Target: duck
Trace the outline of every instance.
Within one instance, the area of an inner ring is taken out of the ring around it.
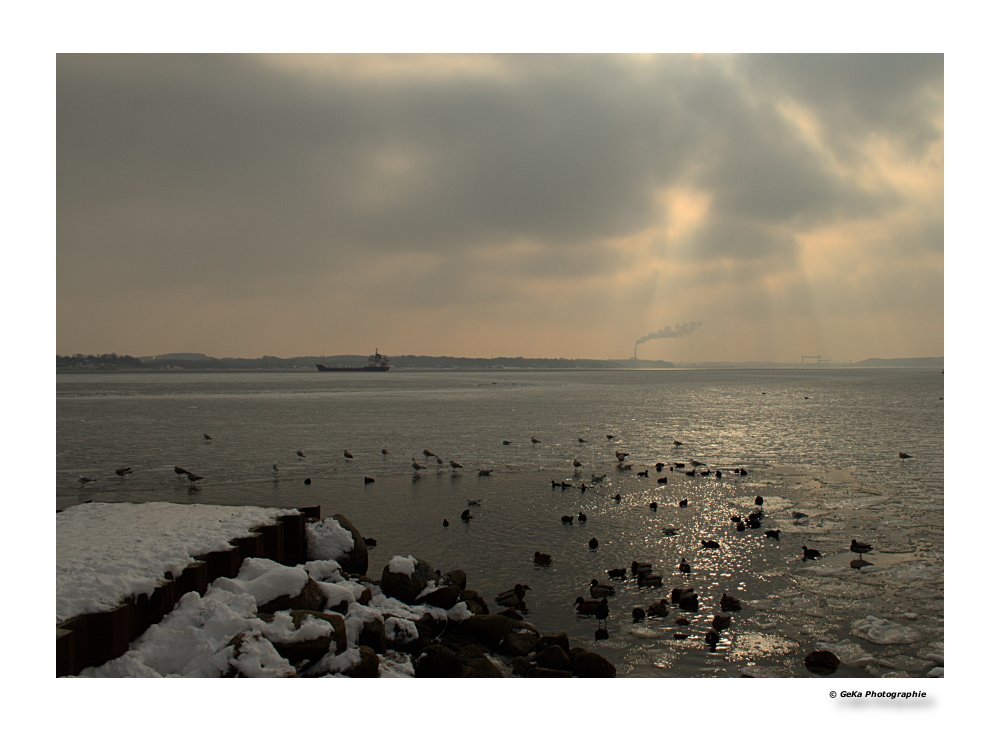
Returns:
[[[496,596],[495,601],[500,605],[507,607],[519,607],[523,606],[523,601],[526,591],[531,589],[528,585],[517,583],[512,589],[502,592]]]
[[[534,437],[531,437],[531,440],[532,444],[540,444],[541,442],[541,440]]]
[[[573,520],[573,516],[569,515],[563,515],[561,518],[561,522],[564,524],[572,524]]]
[[[850,548],[851,552],[859,555],[859,559],[861,554],[870,552],[872,550],[872,546],[870,544],[859,542],[855,539],[852,539]]]
[[[609,615],[609,607],[605,598],[604,602],[597,607],[594,613],[595,618],[598,620],[599,628],[603,626],[604,638],[607,638],[606,625],[606,621]],[[596,635],[599,640],[601,635]],[[597,633],[601,633],[600,629]]]
[[[374,482],[375,480],[373,477],[369,476],[365,476],[363,480],[366,485]]]
[[[641,573],[645,572],[647,573],[652,571],[651,563],[641,563],[635,560],[633,560],[631,564],[631,572],[634,577]]]
[[[470,511],[466,508],[462,513],[460,517],[462,521],[467,522],[474,518]]]
[[[820,551],[815,549],[810,549],[803,545],[802,547],[803,553],[802,561],[810,560],[814,560],[818,559],[821,555]]]
[[[380,451],[383,456],[386,456],[390,454],[390,451],[386,448],[381,448],[381,451]]]
[[[552,562],[552,558],[550,554],[543,553],[536,551],[534,554],[534,558],[533,560],[536,565],[543,566],[550,566]]]
[[[598,548],[599,544],[598,539],[597,541],[596,537],[593,537],[589,540],[588,545],[591,550],[594,550]]]
[[[311,478],[308,477],[304,479],[303,483],[306,485],[311,485],[312,481]]]
[[[649,504],[649,508],[653,511],[655,512],[657,510],[658,506],[657,502],[654,501]]]
[[[300,458],[304,459],[306,457],[304,452],[301,450],[296,450],[296,455]]]
[[[573,465],[575,469],[576,468],[584,467],[584,465],[580,460],[575,458],[573,461]]]
[[[425,458],[436,457],[437,457],[436,454],[431,451],[427,449],[423,449],[422,452],[425,457]]]
[[[635,607],[632,611],[633,622],[636,623],[643,621],[646,617],[646,613],[644,609],[640,607]]]
[[[492,469],[480,469],[478,472],[478,476],[483,477],[489,477],[493,471]]]
[[[678,566],[679,572],[686,574],[691,574],[691,567],[685,558],[682,558]]]
[[[589,589],[591,597],[597,598],[610,596],[615,594],[615,587],[608,585],[600,584],[597,579],[592,579],[590,585]]]
[[[369,537],[364,537],[364,542],[367,547],[377,547],[377,539]]]
[[[731,624],[731,616],[727,614],[717,614],[713,616],[712,622],[712,626],[715,630],[720,631],[728,628]]]
[[[447,527],[449,526],[449,522],[447,518],[445,518],[444,520],[443,518],[442,525],[443,527]]]
[[[764,532],[766,537],[771,538],[777,541],[780,541],[780,535],[781,531],[778,529],[774,529],[770,530],[767,530]]]
[[[667,484],[668,482],[668,477],[664,476],[663,477],[657,478],[657,483],[660,484]]]
[[[426,466],[417,462],[416,458],[412,458],[411,465],[415,471],[426,470]]]
[[[705,643],[709,646],[712,651],[714,651],[720,639],[720,635],[715,629],[711,629],[706,633],[705,638]]]
[[[190,482],[194,483],[203,479],[203,477],[187,471],[187,477]]]
[[[647,470],[639,471],[636,474],[637,476],[642,477],[647,477],[649,476],[648,469]]]
[[[679,507],[687,507],[688,505],[688,499],[681,499],[679,502]]]
[[[913,457],[909,454],[904,452],[899,452],[898,455],[900,459],[908,459]]]
[[[607,607],[608,602],[606,597],[596,600],[585,600],[582,596],[578,596],[574,602],[574,606],[578,614],[583,615],[596,615],[600,607]]]
[[[606,571],[610,579],[626,579],[627,570],[624,568],[614,568],[606,570]]]
[[[701,540],[702,548],[707,549],[719,549],[720,545],[717,541],[713,540]]]
[[[662,472],[663,468],[667,465],[663,462],[657,462],[654,466],[657,472]]]
[[[649,573],[643,573],[637,576],[637,583],[639,587],[658,587],[662,586],[662,576]]]
[[[174,472],[178,475],[186,475],[189,471],[186,469],[175,465],[174,468]]]
[[[345,458],[346,459],[350,460],[354,458],[353,454],[348,450],[344,449],[343,454]]]
[[[739,611],[741,610],[741,602],[736,598],[729,596],[725,593],[723,593],[720,603],[721,609],[726,612]]]
[[[759,507],[763,505],[764,501],[763,497],[759,495],[758,494],[755,498],[755,505]]]
[[[128,475],[132,473],[131,467],[122,467],[115,470],[116,475],[123,478]]]
[[[450,460],[449,463],[453,470],[454,469],[462,469],[463,465],[454,460]]]
[[[667,526],[662,528],[662,530],[665,536],[675,536],[679,533],[679,529],[673,526]]]
[[[646,614],[651,617],[666,617],[669,612],[669,602],[665,599],[660,599],[658,602],[654,603],[647,608]]]
[[[587,520],[587,516],[585,513],[581,512],[578,515],[577,520],[580,522],[586,522]]]

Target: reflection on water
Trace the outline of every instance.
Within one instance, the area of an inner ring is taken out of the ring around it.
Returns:
[[[370,555],[373,576],[396,553],[422,557],[443,571],[461,567],[486,599],[518,582],[530,584],[527,618],[543,630],[564,630],[619,664],[619,675],[660,676],[736,675],[751,663],[755,674],[807,675],[799,657],[819,642],[849,637],[852,620],[899,610],[892,603],[904,595],[928,644],[942,641],[943,436],[942,375],[931,371],[801,371],[542,372],[394,372],[376,375],[300,373],[162,374],[65,374],[57,382],[57,506],[85,501],[167,501],[294,506],[321,505],[325,514],[344,513],[378,543]],[[606,640],[595,641],[596,620],[576,615],[572,600],[587,595],[591,578],[616,584]],[[693,587],[702,599],[698,610],[632,623],[632,608],[647,608],[675,587]],[[703,642],[724,591],[744,602],[712,652]],[[652,563],[664,586],[640,588],[634,579],[608,580],[607,569],[630,566],[633,560]],[[877,649],[882,659],[920,672],[928,645]],[[873,542],[872,567],[859,573],[848,566],[851,538]],[[765,498],[763,528],[739,532],[731,517],[750,514],[757,494]],[[704,461],[710,476],[654,468],[654,464]],[[820,547],[824,559],[803,564],[801,545]],[[205,477],[194,486],[173,468],[181,466]],[[549,568],[532,563],[535,550],[553,555]],[[458,520],[472,498],[479,501],[469,522]],[[563,524],[560,517],[583,512],[588,521]],[[690,576],[676,569],[682,557],[692,565]],[[780,542],[763,536],[770,528],[781,528]],[[119,479],[114,470],[128,466],[133,474]],[[415,475],[414,458],[428,467]],[[719,549],[700,548],[710,538]],[[916,457],[900,462],[900,450]],[[906,571],[916,565],[938,571]]]

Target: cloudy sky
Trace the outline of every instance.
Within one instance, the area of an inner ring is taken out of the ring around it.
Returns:
[[[58,353],[201,351],[215,356],[312,355],[382,351],[389,354],[619,358],[633,356],[681,361],[794,361],[817,354],[835,361],[944,355],[944,63],[942,55],[369,55],[58,55],[56,63],[57,147],[56,341]]]

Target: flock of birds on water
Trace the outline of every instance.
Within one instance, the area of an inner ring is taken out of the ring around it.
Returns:
[[[608,639],[607,620],[610,614],[609,597],[616,595],[616,586],[592,578],[587,589],[589,599],[580,594],[572,604],[579,616],[593,616],[598,622],[595,639]],[[692,587],[673,587],[668,598],[664,597],[646,607],[636,606],[631,611],[633,624],[642,622],[647,618],[665,618],[674,606],[681,612],[698,613],[702,599]],[[663,575],[648,562],[633,560],[630,567],[606,569],[609,581],[627,582],[631,578],[639,588],[658,588],[663,586]],[[723,592],[718,602],[719,612],[713,612],[710,629],[704,634],[704,644],[714,652],[721,639],[720,633],[731,627],[734,613],[742,610],[741,601]],[[657,462],[653,467],[657,473],[682,473],[688,477],[711,477],[723,479],[723,468],[709,468],[705,463],[692,459],[685,462]],[[518,619],[527,611],[526,592],[532,588],[525,583],[517,583],[514,587],[497,595],[494,601],[504,608],[500,613]],[[450,468],[453,475],[465,467],[455,460],[446,461],[431,450],[423,449],[424,464],[412,457],[413,480],[418,480],[431,463],[441,470]],[[737,532],[761,529],[764,516],[764,496],[757,495],[754,500],[755,508],[745,516],[732,515],[730,519]],[[551,480],[552,489],[578,489],[582,493],[602,483],[607,474],[591,474],[591,483]],[[851,568],[859,570],[872,564],[862,557],[874,550],[871,544],[852,539],[849,550],[858,557],[850,561]],[[644,478],[649,478],[649,468],[633,472],[633,464],[626,460],[631,454],[623,450],[615,450],[616,469]],[[204,477],[181,466],[173,466],[174,473],[188,481],[192,491],[198,490],[197,484]],[[691,619],[679,614],[675,621],[678,631],[673,634],[675,639],[687,639]],[[551,554],[535,551],[532,562],[539,567],[550,567],[554,561]],[[820,560],[822,552],[803,544],[801,561]],[[686,578],[693,573],[691,563],[682,555],[675,573]],[[576,515],[562,515],[562,524],[585,523],[588,517],[581,511]],[[722,548],[718,540],[702,538],[699,550],[712,551]],[[123,480],[132,476],[132,467],[120,467],[115,470],[117,477]],[[764,529],[764,537],[780,542],[780,529]],[[745,468],[738,467],[725,470],[741,477],[749,475]],[[585,465],[575,457],[572,461],[575,477]],[[469,507],[459,517],[468,524],[474,517]],[[493,468],[479,468],[479,477],[490,477]],[[601,545],[594,536],[587,544],[593,552]],[[667,536],[676,536],[678,529],[669,526],[662,529]],[[272,473],[276,481],[280,469],[278,463],[272,463]],[[343,450],[343,458],[349,461],[355,458],[350,450]],[[303,461],[307,458],[303,450],[296,450],[296,459]],[[689,506],[688,498],[678,500],[678,509]],[[657,484],[668,484],[668,475],[657,477]],[[85,485],[97,479],[79,477],[80,484]],[[621,493],[616,493],[611,499],[618,504],[622,501]],[[480,506],[479,500],[467,500],[468,507]],[[364,485],[374,482],[374,477],[364,475]],[[792,512],[793,519],[804,518],[806,513]],[[673,439],[673,448],[681,448],[685,443]],[[899,451],[899,459],[912,459],[911,455]],[[654,500],[648,507],[655,512],[660,506]],[[375,539],[365,538],[367,546],[376,546]],[[213,439],[209,433],[202,433],[205,442]],[[382,447],[381,455],[386,458],[391,452]],[[614,434],[606,434],[609,443],[617,438]],[[540,444],[541,440],[531,436],[531,444]],[[447,528],[450,522],[445,517],[441,524]],[[579,444],[587,443],[586,438],[578,437]],[[312,481],[307,477],[303,482],[309,486]],[[502,440],[505,446],[512,444],[510,440]]]

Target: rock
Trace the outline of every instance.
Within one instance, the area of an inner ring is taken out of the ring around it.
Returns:
[[[544,634],[540,637],[539,646],[539,651],[554,645],[563,649],[568,656],[570,648],[568,636],[565,632],[559,632],[557,633],[550,633]]]
[[[589,678],[614,678],[616,674],[616,669],[614,665],[598,654],[577,647],[570,650],[570,656],[572,663],[572,672],[573,676]]]
[[[463,629],[470,633],[478,642],[482,643],[491,650],[498,651],[503,642],[510,633],[517,622],[504,616],[492,614],[474,615],[463,623]]]
[[[485,648],[476,645],[462,647],[458,654],[463,664],[462,678],[502,678],[504,674],[485,654]]]
[[[354,540],[354,548],[346,555],[337,560],[345,571],[362,575],[367,572],[369,559],[367,546],[363,536],[348,518],[339,513],[332,516],[344,528],[351,533]]]
[[[455,586],[461,591],[466,590],[467,576],[463,570],[458,569],[450,571],[444,574],[442,578],[442,583],[449,586]]]
[[[309,577],[300,593],[294,597],[284,596],[279,597],[258,607],[258,613],[265,614],[272,614],[280,610],[305,610],[322,611],[326,604],[326,596],[316,581]]]
[[[840,665],[840,660],[835,654],[829,651],[814,651],[806,656],[804,660],[805,665],[810,672],[822,675],[828,675],[834,673]]]
[[[433,618],[430,614],[426,613],[414,622],[419,635],[419,640],[423,643],[429,643],[440,636],[443,631],[448,627],[448,620],[440,620]]]
[[[516,627],[509,633],[500,644],[499,651],[503,654],[516,657],[529,655],[537,648],[540,636],[532,627],[525,623],[516,623]]]
[[[352,678],[379,678],[379,658],[375,650],[362,644],[358,649],[361,655],[361,660],[359,664],[345,672],[345,675]]]
[[[418,594],[426,588],[428,583],[436,578],[434,570],[427,562],[418,559],[411,573],[395,572],[390,570],[390,565],[386,565],[383,571],[380,583],[383,593],[387,596],[395,598],[407,604],[413,604]]]
[[[444,609],[451,609],[458,601],[462,591],[457,586],[441,586],[417,598],[416,602],[419,604],[425,604]]]
[[[414,674],[415,678],[460,678],[463,673],[463,662],[456,653],[445,646],[438,644],[431,644],[424,648],[423,652],[413,660]]]
[[[358,646],[365,646],[369,647],[377,653],[384,654],[387,649],[387,644],[385,634],[385,625],[384,620],[380,617],[375,617],[370,619],[365,622],[360,631],[358,641]]]
[[[559,645],[550,645],[536,653],[533,659],[536,665],[551,669],[566,671],[572,671],[572,662],[568,652]]]
[[[306,618],[316,618],[325,622],[331,626],[331,631],[329,635],[314,639],[289,643],[272,640],[272,644],[278,653],[294,665],[304,661],[317,661],[331,651],[342,653],[347,647],[346,625],[344,619],[341,615],[304,610],[294,610],[290,613],[294,628],[299,629]],[[261,619],[270,621],[266,616]]]
[[[487,615],[491,613],[486,602],[478,593],[473,590],[463,590],[461,596],[462,601],[465,602],[470,612],[476,615]]]

